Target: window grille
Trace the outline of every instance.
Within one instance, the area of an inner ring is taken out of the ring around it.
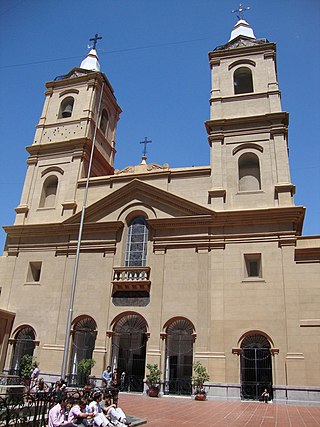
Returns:
[[[24,355],[28,355],[33,356],[34,351],[35,347],[35,332],[32,327],[28,326],[19,330],[16,334],[14,338],[13,351],[11,363],[10,374],[15,375],[19,375],[20,369],[21,360]]]
[[[126,250],[125,259],[125,266],[146,266],[147,247],[148,235],[148,230],[145,218],[141,216],[134,218],[131,223],[128,230],[128,234]]]

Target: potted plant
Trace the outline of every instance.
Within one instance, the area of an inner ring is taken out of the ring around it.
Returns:
[[[78,362],[77,367],[78,379],[80,384],[85,386],[89,384],[89,376],[91,372],[92,367],[95,365],[95,360],[94,360],[90,358],[85,358],[87,359],[83,359]]]
[[[157,364],[147,364],[147,369],[149,370],[149,374],[146,377],[146,383],[148,387],[148,389],[147,394],[151,397],[157,397],[159,393],[160,390],[161,370],[159,369]]]
[[[210,377],[207,371],[206,367],[205,367],[201,364],[202,363],[198,361],[193,364],[194,377],[193,375],[192,380],[192,381],[194,388],[195,401],[196,400],[206,400],[206,392],[204,387],[204,383],[208,381],[209,381]]]
[[[34,368],[34,363],[35,363],[32,356],[30,355],[25,355],[21,357],[20,366],[20,376],[22,379],[25,385],[28,386],[30,385],[31,375],[32,372]]]

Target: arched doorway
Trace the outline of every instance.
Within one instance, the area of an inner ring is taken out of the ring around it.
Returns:
[[[12,375],[20,375],[20,370],[21,360],[24,355],[34,356],[33,355],[35,347],[35,333],[34,329],[30,326],[25,326],[17,331],[14,337],[13,348],[11,363],[9,373]]]
[[[117,367],[118,371],[122,377],[122,390],[143,392],[143,382],[145,370],[146,347],[147,335],[147,326],[146,321],[140,316],[135,314],[131,314],[123,317],[119,320],[116,323],[113,330],[112,349],[112,359],[111,364],[113,368]]]
[[[193,334],[194,330],[192,323],[186,319],[180,319],[174,321],[167,326],[166,331],[166,355],[165,378],[165,385],[164,390],[165,394],[177,394],[188,395],[192,393],[191,376],[192,378],[193,350],[193,346],[194,338]]]
[[[240,358],[241,364],[241,399],[248,399],[259,400],[260,397],[264,389],[267,388],[272,399],[272,362],[270,350],[271,346],[268,339],[262,334],[255,333],[246,336],[241,343],[241,349],[242,349]]]
[[[96,336],[97,330],[96,332],[97,327],[96,322],[90,317],[82,317],[74,322],[72,333],[72,344],[70,362],[70,368],[69,370],[70,374],[69,379],[70,384],[82,384],[85,378],[80,378],[78,374],[78,364],[81,360],[93,358],[92,357],[95,345]]]

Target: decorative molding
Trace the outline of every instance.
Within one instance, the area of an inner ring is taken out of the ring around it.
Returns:
[[[296,248],[295,251],[295,262],[300,263],[319,263],[320,261],[320,247],[311,246],[311,247],[300,248]]]
[[[41,171],[41,177],[42,177],[47,174],[53,172],[57,172],[61,174],[62,175],[64,174],[64,170],[61,168],[57,166],[51,166]]]
[[[320,319],[301,319],[300,322],[300,327],[320,327]]]
[[[226,189],[221,188],[218,188],[214,189],[208,190],[208,193],[211,198],[223,198],[223,202],[225,203],[226,199]]]
[[[64,209],[76,209],[77,205],[76,201],[66,201],[62,203],[63,210]]]
[[[291,196],[295,195],[296,189],[295,185],[294,185],[290,183],[283,183],[281,184],[276,184],[275,187],[275,191],[277,194],[282,193],[290,192]]]
[[[254,143],[243,143],[241,144],[240,144],[236,147],[233,149],[232,154],[234,155],[241,150],[248,149],[254,149],[260,151],[262,154],[264,150],[262,146],[258,144]]]
[[[236,355],[240,356],[242,352],[242,349],[240,348],[232,348],[232,354],[236,354]]]
[[[76,88],[72,88],[61,92],[59,95],[60,99],[63,95],[64,96],[68,94],[79,94],[79,90],[75,89]]]
[[[15,208],[15,212],[18,214],[21,214],[22,213],[26,215],[28,213],[29,209],[28,205],[26,204],[21,204],[23,205],[19,205]]]
[[[256,62],[252,60],[243,58],[235,61],[228,66],[228,70],[230,71],[233,68],[239,65],[250,65],[254,67],[256,66]]]
[[[286,358],[288,360],[304,360],[304,354],[302,353],[287,353]]]
[[[226,359],[226,356],[224,352],[196,352],[194,356],[195,359],[207,359],[211,358],[220,359]]]
[[[281,236],[280,235],[278,244],[279,248],[281,248],[285,246],[296,246],[296,237],[294,236]]]

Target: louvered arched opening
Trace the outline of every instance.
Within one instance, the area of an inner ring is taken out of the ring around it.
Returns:
[[[194,331],[192,323],[186,319],[178,319],[171,322],[166,329],[166,355],[165,378],[165,393],[170,394],[177,394],[188,395],[192,393],[191,379],[192,375],[193,353]]]
[[[142,316],[135,314],[130,314],[122,317],[117,321],[113,329],[112,348],[112,358],[111,363],[112,367],[117,369],[122,379],[122,390],[131,391],[143,391],[143,382],[145,370],[146,347],[147,337],[147,325],[145,320]]]

